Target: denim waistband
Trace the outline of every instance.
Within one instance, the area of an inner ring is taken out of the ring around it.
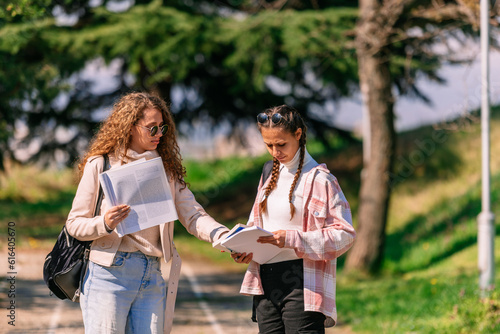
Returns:
[[[292,260],[273,263],[260,265],[260,272],[263,273],[271,273],[282,272],[290,269],[291,266],[296,265],[303,266],[303,259],[298,259],[296,260]]]
[[[118,252],[115,254],[119,255],[118,254],[124,257],[124,258],[137,257],[154,260],[155,261],[159,261],[160,259],[160,257],[153,256],[147,255],[139,251],[133,252],[116,251]]]

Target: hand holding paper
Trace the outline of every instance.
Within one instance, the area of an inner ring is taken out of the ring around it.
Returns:
[[[174,203],[161,158],[160,157],[148,160],[142,159],[124,165],[117,168],[113,168],[99,175],[99,179],[103,189],[108,207],[113,207],[125,204],[130,206],[130,211],[116,226],[116,232],[121,236],[164,223],[170,222],[178,219]],[[121,213],[117,212],[114,217],[117,219],[116,215]]]
[[[125,204],[115,206],[111,208],[105,213],[104,217],[104,221],[107,227],[111,230],[115,229],[117,225],[121,222],[127,217],[130,212],[130,206]]]
[[[257,242],[267,244],[271,244],[276,246],[280,248],[283,248],[285,244],[286,236],[286,231],[284,230],[279,230],[271,233],[274,235],[270,236],[262,236],[257,239]]]
[[[253,253],[248,254],[244,253],[231,253],[231,256],[235,262],[239,263],[243,263],[248,264],[252,261],[253,257]]]
[[[269,237],[273,238],[273,233],[270,232],[256,226],[248,226],[241,224],[237,224],[229,233],[217,241],[213,243],[213,247],[224,251],[240,253],[253,254],[253,260],[260,264],[266,263],[280,252],[280,248],[271,243],[261,243],[256,241],[261,237]]]

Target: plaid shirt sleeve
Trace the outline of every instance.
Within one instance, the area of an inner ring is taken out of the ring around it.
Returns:
[[[355,231],[352,225],[352,220],[350,207],[339,185],[337,180],[332,174],[320,172],[313,179],[308,181],[310,184],[306,183],[306,187],[311,187],[310,195],[304,208],[305,226],[305,231],[287,230],[285,247],[294,249],[300,258],[316,261],[336,259],[348,250],[353,244],[355,237]]]

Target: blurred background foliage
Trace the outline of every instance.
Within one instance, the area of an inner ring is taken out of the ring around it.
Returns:
[[[146,90],[157,94],[172,102],[172,92],[177,90],[177,102],[171,105],[177,122],[205,119],[216,124],[222,120],[232,125],[253,118],[257,112],[272,105],[294,102],[298,108],[348,94],[356,85],[356,70],[353,50],[344,46],[356,19],[356,8],[327,9],[335,3],[311,12],[306,0],[278,13],[247,2],[175,1],[76,1],[22,1],[3,10],[0,22],[0,55],[3,65],[0,71],[0,91],[2,123],[1,153],[14,159],[12,137],[16,130],[23,125],[29,130],[14,145],[18,148],[40,145],[29,160],[45,163],[53,161],[55,152],[63,153],[66,164],[74,163],[101,119],[96,113],[110,107],[117,97],[130,90]],[[116,68],[115,75],[105,88],[97,91],[92,81],[85,77],[86,65],[99,59]],[[285,89],[278,92],[265,82],[271,76]]]
[[[252,121],[258,112],[272,105],[290,104],[303,111],[313,131],[324,145],[329,146],[328,135],[332,133],[354,141],[350,132],[338,128],[324,106],[359,91],[354,40],[358,1],[331,0],[327,1],[190,1],[186,0],[120,1],[21,0],[16,2],[6,1],[0,12],[0,57],[2,61],[0,72],[0,170],[3,165],[3,156],[16,160],[15,149],[29,149],[31,153],[22,160],[48,165],[56,159],[71,166],[86,147],[88,140],[117,97],[131,90],[145,90],[159,95],[170,102],[177,124],[185,123],[184,134],[188,134],[194,122],[200,121],[215,129],[219,123],[229,124],[232,130],[230,134],[242,138],[239,124]],[[427,99],[414,82],[417,75],[443,82],[436,72],[443,58],[425,48],[416,33],[390,45],[391,69],[395,88],[401,93]],[[401,19],[401,30],[417,28],[424,32],[430,19],[415,16],[411,19]],[[89,66],[97,66],[97,73],[111,67],[114,75],[97,85],[87,74]]]

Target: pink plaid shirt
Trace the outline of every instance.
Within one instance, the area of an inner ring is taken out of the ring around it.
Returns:
[[[323,313],[327,318],[325,324],[328,328],[337,322],[337,314],[335,300],[336,278],[336,259],[352,246],[355,238],[355,231],[353,227],[350,207],[335,177],[330,173],[325,164],[321,164],[301,176],[305,178],[303,209],[303,231],[287,230],[286,236],[285,247],[294,249],[298,257],[303,258],[304,268],[304,293],[305,311],[314,311]],[[259,264],[252,261],[249,265],[244,277],[240,293],[247,295],[263,295],[263,291],[259,273]],[[264,189],[270,178],[264,184],[260,183],[256,199],[252,210],[253,222],[251,218],[247,225],[256,225],[262,228],[262,220],[258,207],[264,194]]]

